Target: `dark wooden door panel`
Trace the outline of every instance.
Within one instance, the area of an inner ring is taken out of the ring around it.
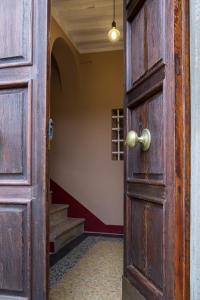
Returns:
[[[48,298],[47,293],[48,282],[47,277],[47,267],[48,263],[47,250],[47,230],[46,213],[47,209],[46,192],[46,136],[47,102],[48,22],[48,0],[0,0],[0,7],[0,300],[44,300]]]
[[[20,88],[0,89],[0,145],[1,149],[0,156],[0,185],[5,184],[30,184],[30,176],[31,172],[30,168],[31,164],[31,143],[30,145],[31,131],[31,84],[24,83],[26,87]]]
[[[131,261],[134,267],[138,269],[141,273],[145,273],[146,263],[146,257],[145,259],[146,251],[146,239],[145,235],[146,231],[145,224],[145,213],[146,215],[144,203],[136,200],[135,198],[131,203],[132,219],[132,229],[130,233],[131,249],[129,260],[130,265],[131,265]],[[136,250],[140,248],[140,252]]]
[[[146,70],[150,69],[160,61],[164,59],[164,50],[163,46],[164,46],[163,42],[164,42],[163,38],[164,30],[163,23],[164,25],[164,13],[165,1],[163,0],[150,0],[152,1],[147,1],[145,6],[144,7],[145,12],[146,34],[146,43],[147,53],[144,54],[144,60],[145,60],[147,64],[147,68]]]
[[[186,24],[180,22],[180,16],[186,21],[187,1],[159,0],[132,0],[124,3],[126,34],[126,95],[125,99],[126,133],[132,129],[140,136],[144,128],[148,128],[151,134],[151,145],[149,150],[144,152],[139,144],[134,148],[127,148],[125,152],[126,161],[125,168],[125,224],[126,228],[125,245],[125,258],[124,275],[129,283],[129,290],[131,285],[134,287],[132,293],[136,293],[135,289],[147,300],[159,299],[168,300],[189,300],[186,295],[185,266],[186,252],[184,236],[185,225],[184,188],[184,180],[180,185],[180,169],[184,172],[185,165],[176,164],[187,153],[183,134],[180,148],[179,125],[184,120],[186,112],[184,104],[185,98],[184,85],[181,94],[179,89],[184,75],[181,70],[186,70],[184,57],[180,56],[181,49],[185,50],[183,42],[186,39],[180,40],[181,34],[189,34],[185,32]],[[175,95],[182,96],[184,106],[180,107],[180,100]],[[180,202],[176,195],[182,195],[182,205],[180,210]],[[126,291],[123,295],[132,294]],[[188,134],[189,128],[184,128]],[[176,26],[179,19],[179,27]]]
[[[6,203],[0,205],[0,248],[4,250],[0,252],[0,262],[1,260],[0,269],[1,269],[0,276],[0,290],[5,292],[6,294],[13,293],[26,297],[30,292],[30,274],[31,276],[30,245],[29,241],[30,239],[30,222],[31,212],[30,201],[25,201],[21,200],[18,204]]]
[[[144,9],[141,9],[138,13],[134,19],[134,21],[130,23],[131,25],[131,37],[132,41],[131,52],[131,58],[134,68],[132,68],[132,82],[134,82],[138,80],[145,72],[145,68],[144,53],[145,53],[144,36],[145,32],[144,27],[145,24],[144,19]]]
[[[131,79],[129,89],[132,88],[132,84],[134,84],[148,71],[160,64],[164,62],[164,13],[165,1],[155,0],[151,0],[149,1],[134,1],[138,3],[134,8],[130,7],[127,11],[129,26],[130,33],[129,34],[129,39],[130,44],[129,55],[128,59],[131,61],[131,67],[128,75]],[[138,9],[140,3],[141,8]]]
[[[142,273],[159,288],[162,290],[163,286],[163,223],[163,209],[161,205],[149,203],[147,201],[135,199],[132,199],[132,220],[133,218],[132,227],[132,249],[131,254],[130,261],[132,261],[132,265]],[[140,252],[136,250],[140,248]]]
[[[149,98],[144,98],[142,97],[136,106],[130,106],[128,110],[129,127],[134,129],[140,136],[143,129],[147,128],[150,130],[152,138],[152,144],[148,152],[142,152],[139,147],[128,152],[128,164],[127,168],[128,172],[128,178],[132,181],[149,182],[153,181],[159,183],[164,183],[164,158],[165,158],[163,150],[164,150],[164,128],[163,99],[162,90]]]
[[[132,216],[133,220],[132,237],[132,255],[129,260],[132,261],[132,265],[137,269],[144,275],[158,288],[162,290],[163,286],[163,208],[161,205],[150,203],[143,200],[133,199],[131,200],[132,206]],[[136,249],[142,249],[139,251]]]
[[[144,199],[138,199],[129,196],[127,200],[131,214],[131,221],[128,228],[127,238],[129,242],[129,250],[126,263],[128,274],[133,281],[136,280],[140,289],[145,289],[145,296],[150,296],[157,294],[162,298],[163,290],[163,284],[164,250],[163,245],[164,239],[163,224],[164,214],[163,205],[159,203],[154,202]],[[155,294],[152,293],[152,290],[156,292]]]
[[[26,64],[30,64],[32,59],[32,35],[33,31],[32,24],[33,4],[33,0],[1,0],[0,11],[1,26],[0,29],[0,39],[1,43],[0,52],[0,68],[7,66],[19,65]]]
[[[153,284],[161,290],[163,290],[163,206],[153,203],[149,203],[151,204],[146,205],[146,241],[147,239],[146,245],[147,253],[146,258],[147,260],[146,265],[147,265],[146,269],[146,273],[149,280],[153,282]]]

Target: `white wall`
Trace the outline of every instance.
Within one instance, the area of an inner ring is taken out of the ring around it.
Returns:
[[[200,0],[190,0],[190,26],[191,30],[190,34],[191,40],[191,300],[200,300]]]

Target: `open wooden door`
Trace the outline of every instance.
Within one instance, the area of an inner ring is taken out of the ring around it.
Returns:
[[[189,300],[189,263],[188,244],[189,228],[188,224],[189,202],[189,121],[189,87],[188,24],[188,1],[164,0],[124,0],[126,47],[126,92],[125,103],[126,125],[127,142],[125,176],[125,224],[126,228],[125,243],[125,259],[123,285],[123,300],[136,300],[140,299],[152,300],[156,299],[175,300]],[[148,149],[148,136],[142,129],[148,129],[151,136],[150,148]],[[134,131],[143,138],[138,139]]]
[[[46,137],[47,78],[48,38],[48,0],[0,0],[0,7],[0,300],[40,300],[47,299],[47,243],[46,220]]]

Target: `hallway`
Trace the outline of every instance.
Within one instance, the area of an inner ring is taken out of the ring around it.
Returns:
[[[199,190],[200,172],[200,127],[199,123],[200,107],[199,95],[200,59],[200,0],[0,0],[0,240],[0,300],[173,300],[200,300],[200,242],[199,235],[200,221]]]
[[[87,236],[80,244],[74,248],[65,256],[52,266],[50,274],[50,283],[51,287],[50,294],[50,300],[121,300],[121,293],[123,265],[123,239],[111,237]]]

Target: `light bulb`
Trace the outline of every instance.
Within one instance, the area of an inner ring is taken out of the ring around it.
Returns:
[[[117,23],[113,22],[112,27],[109,31],[108,33],[108,37],[111,42],[115,42],[119,41],[120,37],[120,31],[116,28],[116,24]]]

